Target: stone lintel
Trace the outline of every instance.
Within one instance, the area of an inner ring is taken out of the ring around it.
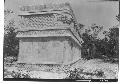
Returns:
[[[17,15],[22,16],[34,15],[38,15],[49,14],[61,14],[65,12],[65,11],[53,11],[49,10],[51,11],[40,11],[28,12],[21,12]],[[73,16],[70,14],[71,13],[66,11],[68,14],[69,15],[70,15]]]
[[[37,37],[42,37],[40,38],[45,37],[67,37],[74,40],[81,48],[81,44],[79,40],[73,35],[71,31],[67,29],[68,30],[46,30],[42,31],[44,30],[38,31],[22,31],[18,32],[17,36],[15,37],[19,38],[23,38],[32,37],[30,38]]]
[[[28,27],[24,28],[20,28],[16,29],[17,32],[28,31],[41,31],[48,30],[46,31],[51,30],[63,30],[70,29],[70,26],[66,25],[58,25],[60,26],[48,27],[35,28]]]

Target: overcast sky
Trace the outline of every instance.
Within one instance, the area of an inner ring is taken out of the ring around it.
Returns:
[[[101,25],[102,25],[106,28],[112,27],[113,26],[117,24],[119,22],[116,20],[116,16],[119,12],[119,2],[117,1],[110,1],[94,0],[6,0],[5,5],[5,9],[10,9],[14,11],[14,12],[18,12],[20,6],[25,5],[40,5],[48,3],[61,3],[68,2],[70,3],[76,17],[78,22],[83,24],[87,26],[93,24],[91,23],[95,23]]]

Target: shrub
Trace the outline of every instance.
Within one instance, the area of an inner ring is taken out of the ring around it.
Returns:
[[[80,69],[76,69],[76,67],[74,70],[70,70],[69,72],[69,76],[65,79],[84,79],[84,77],[79,74],[84,70]]]

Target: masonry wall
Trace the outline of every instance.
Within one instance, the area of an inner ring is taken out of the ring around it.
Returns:
[[[61,37],[49,37],[47,38],[20,38],[20,42],[19,53],[18,63],[36,64],[68,64],[73,62],[79,59],[81,55],[81,51],[79,46],[74,42],[67,38],[63,37],[59,38]]]
[[[65,55],[64,59],[64,63],[62,64],[67,64],[74,63],[74,62],[79,60],[81,57],[81,48],[77,43],[70,40],[66,41],[64,41],[64,57]]]

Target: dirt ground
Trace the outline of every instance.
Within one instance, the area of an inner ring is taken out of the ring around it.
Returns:
[[[71,78],[73,79],[71,75],[71,72],[70,71],[74,72],[75,68],[77,71],[77,73],[75,70],[75,74],[73,73],[73,75],[79,75],[81,77],[78,79],[118,79],[118,64],[114,63],[105,62],[100,59],[83,60],[82,59],[78,61],[70,66],[70,68],[66,71],[68,72],[53,72],[39,71],[35,71],[19,70],[18,69],[16,65],[10,66],[4,66],[4,78],[30,78],[45,79],[62,79],[69,78],[69,75],[71,80]]]
[[[85,78],[88,79],[86,78],[90,79],[88,78],[93,79],[118,79],[118,64],[115,63],[105,62],[103,60],[99,59],[92,59],[90,60],[86,60],[88,61],[81,60],[74,64],[73,64],[71,69],[77,68],[78,69],[82,69],[83,70],[82,73],[83,73]],[[100,72],[100,76],[99,74]]]

